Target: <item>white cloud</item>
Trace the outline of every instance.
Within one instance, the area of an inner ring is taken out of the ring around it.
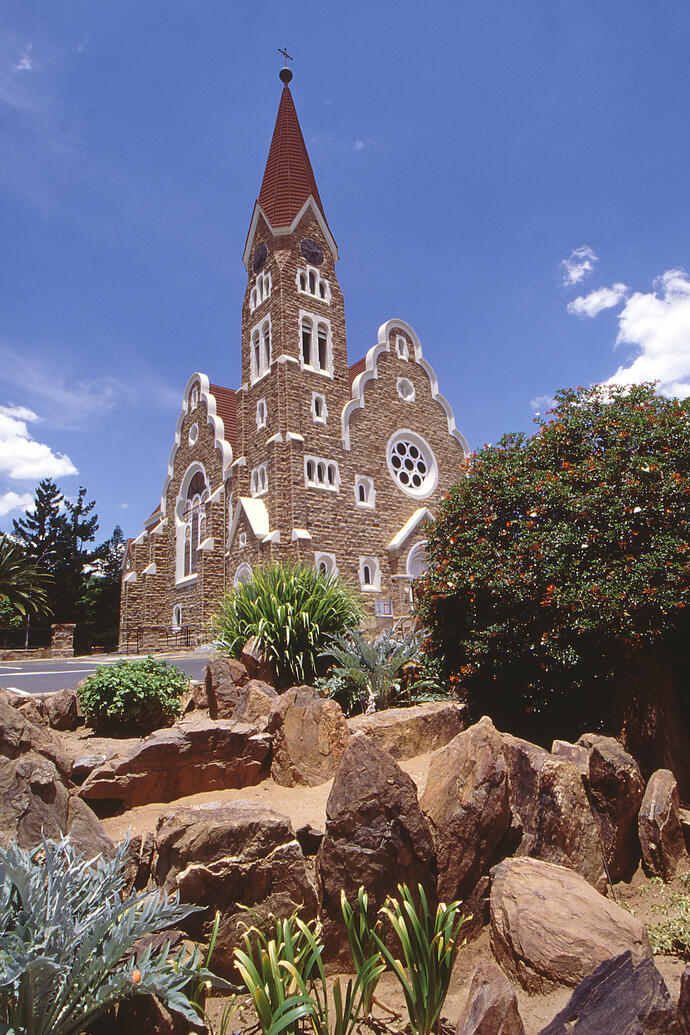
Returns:
[[[568,286],[575,285],[591,274],[598,257],[590,247],[585,244],[572,250],[569,256],[561,261],[560,266],[563,276],[563,285]]]
[[[31,45],[28,45],[22,53],[14,67],[16,71],[29,71],[34,69],[34,63],[31,57]]]
[[[29,493],[19,494],[13,491],[8,491],[0,496],[0,517],[3,517],[15,510],[25,510],[33,504],[33,496]]]
[[[616,345],[634,345],[641,353],[626,366],[620,366],[606,384],[627,384],[658,380],[664,394],[684,398],[690,396],[690,277],[683,269],[674,269],[666,271],[654,284],[655,291],[646,294],[638,292],[629,297],[619,316],[619,330]]]
[[[15,480],[38,480],[48,477],[54,478],[77,474],[77,469],[67,455],[54,453],[48,445],[35,441],[26,425],[40,420],[36,414],[24,407],[5,407],[0,407],[0,472]]]
[[[541,395],[530,400],[530,404],[533,410],[538,417],[543,412],[550,410],[555,404],[555,399],[549,395]]]
[[[359,151],[365,148],[365,142],[361,140],[356,140],[354,143],[354,149],[355,151]]]
[[[595,290],[584,296],[579,296],[568,304],[567,311],[573,315],[592,318],[605,309],[614,307],[622,300],[628,290],[625,284],[618,282],[609,287],[603,287]]]

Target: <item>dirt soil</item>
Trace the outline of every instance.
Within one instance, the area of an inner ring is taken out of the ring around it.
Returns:
[[[159,816],[180,806],[211,802],[245,801],[263,805],[289,817],[295,830],[308,823],[320,830],[324,830],[326,803],[333,781],[314,787],[285,788],[268,778],[254,787],[201,793],[182,798],[174,802],[143,805],[117,816],[102,820],[109,837],[117,841],[126,836],[154,832]],[[492,957],[489,941],[489,928],[485,927],[460,951],[443,1013],[454,1028],[467,995],[471,979],[479,963]],[[682,890],[678,879],[664,889],[649,881],[640,868],[630,883],[619,883],[614,890],[616,900],[645,923],[652,924],[662,919],[658,909],[671,890]],[[518,987],[517,992],[521,1015],[528,1035],[537,1035],[568,1002],[573,989],[563,987],[547,995],[529,995]],[[74,759],[85,754],[101,753],[109,757],[136,744],[136,740],[115,740],[96,737],[86,727],[73,732],[60,734],[67,752]],[[675,1002],[678,997],[681,978],[686,962],[673,957],[656,956],[655,961]],[[376,998],[404,1018],[404,1000],[396,979],[389,972],[382,977]],[[425,754],[399,763],[415,782],[421,794],[424,790],[432,754]],[[227,1031],[248,1028],[256,1022],[247,1003],[242,1003],[238,1012],[234,1015]],[[387,1015],[385,1011],[377,1008],[374,1015],[392,1031],[403,1030],[403,1022]],[[209,1016],[217,1024],[226,999],[211,999],[208,1003]],[[363,1035],[371,1030],[364,1024],[361,1029]]]

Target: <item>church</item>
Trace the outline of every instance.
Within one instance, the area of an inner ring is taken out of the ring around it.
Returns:
[[[468,448],[413,328],[399,318],[388,319],[379,327],[376,341],[361,358],[349,363],[344,302],[336,274],[338,251],[320,195],[290,91],[291,70],[281,69],[282,93],[260,191],[254,206],[243,255],[248,280],[242,307],[241,384],[235,389],[212,383],[206,373],[194,372],[186,385],[158,508],[146,519],[142,533],[129,542],[123,564],[120,651],[194,645],[206,639],[209,620],[221,595],[267,562],[290,559],[339,575],[359,591],[373,617],[390,620],[409,613],[412,581],[425,567],[425,525],[443,495],[457,479]]]

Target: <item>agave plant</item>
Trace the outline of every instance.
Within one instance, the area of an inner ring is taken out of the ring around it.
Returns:
[[[401,693],[402,668],[409,662],[418,661],[420,653],[420,637],[415,635],[397,639],[387,630],[373,640],[367,640],[358,631],[351,631],[346,636],[332,637],[323,656],[332,658],[334,662],[328,677],[322,684],[329,694],[337,699],[346,712],[361,711],[369,713],[389,707],[398,703],[412,703],[414,699]]]
[[[114,858],[87,861],[78,857],[66,837],[59,842],[47,841],[28,852],[14,845],[0,851],[0,1032],[20,1035],[77,1035],[89,1027],[116,1002],[134,995],[151,993],[192,1023],[200,1020],[183,989],[199,979],[226,985],[203,968],[198,952],[191,955],[182,950],[176,958],[171,958],[168,943],[137,952],[138,940],[178,923],[196,909],[162,893],[138,893],[122,899],[128,844],[118,846]]]
[[[273,662],[280,682],[309,682],[313,680],[320,655],[329,636],[341,634],[357,625],[362,615],[361,606],[351,590],[339,579],[309,566],[286,563],[276,563],[257,570],[249,581],[239,585],[224,598],[211,623],[214,636],[220,649],[235,657],[239,656],[244,645],[251,636],[257,637],[267,658]]]
[[[430,912],[423,887],[418,885],[419,908],[416,907],[410,889],[405,884],[398,884],[399,899],[389,897],[380,912],[390,923],[401,945],[404,962],[394,956],[376,930],[373,936],[383,956],[399,981],[405,998],[411,1029],[418,1035],[428,1035],[439,1030],[441,1010],[446,998],[454,964],[461,945],[461,928],[468,918],[459,913],[460,903],[456,901],[449,904],[439,903],[435,915]]]
[[[0,598],[6,598],[13,609],[23,615],[35,615],[48,612],[46,586],[51,577],[45,573],[36,571],[34,564],[27,560],[21,548],[7,536],[0,536]]]
[[[374,930],[378,925],[372,925],[370,921],[368,895],[361,885],[358,891],[356,907],[350,906],[344,891],[341,891],[341,907],[355,970],[362,981],[362,1010],[366,1017],[371,1014],[375,990],[379,980],[386,968],[374,937]]]

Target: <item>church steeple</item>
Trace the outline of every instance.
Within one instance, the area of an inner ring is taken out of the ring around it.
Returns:
[[[247,242],[247,247],[251,246],[259,208],[274,232],[291,230],[295,221],[311,197],[319,220],[323,222],[323,227],[336,258],[337,248],[326,219],[325,212],[297,115],[289,85],[292,78],[291,69],[282,68],[280,74],[283,87],[268,156]],[[248,256],[245,248],[245,264]]]

